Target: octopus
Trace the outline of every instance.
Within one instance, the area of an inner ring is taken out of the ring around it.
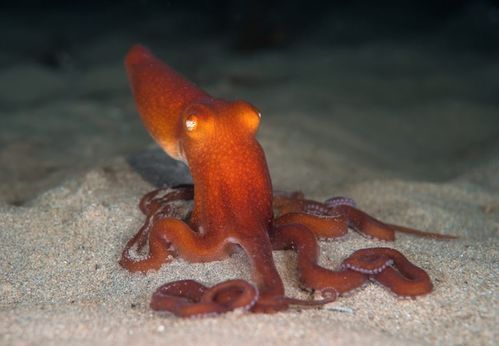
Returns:
[[[264,152],[255,136],[262,117],[255,107],[243,100],[227,101],[214,98],[179,74],[140,44],[131,48],[124,60],[138,111],[148,132],[169,156],[184,163],[189,167],[194,184],[158,189],[148,193],[140,200],[139,207],[147,219],[136,235],[126,243],[119,264],[130,272],[146,272],[157,269],[177,257],[190,262],[221,261],[242,248],[250,262],[253,283],[239,279],[231,279],[209,287],[190,279],[167,283],[158,288],[151,297],[150,307],[154,310],[168,312],[180,317],[200,317],[220,314],[236,310],[258,313],[274,313],[286,310],[291,306],[304,307],[320,307],[372,281],[380,284],[398,296],[415,297],[430,293],[434,287],[427,272],[410,262],[400,251],[386,247],[359,249],[346,258],[335,271],[318,265],[319,251],[318,240],[343,237],[350,228],[367,237],[385,241],[394,241],[396,231],[436,239],[448,239],[452,236],[421,231],[380,221],[360,210],[351,198],[334,197],[322,202],[307,199],[301,192],[274,192]],[[299,299],[286,296],[284,285],[273,259],[273,250],[294,250],[297,254],[297,269],[300,285],[318,295],[316,299]],[[187,212],[180,205],[191,202],[192,207]]]

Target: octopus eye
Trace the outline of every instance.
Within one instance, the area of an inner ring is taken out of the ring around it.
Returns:
[[[244,121],[246,126],[252,131],[256,131],[258,128],[261,118],[261,114],[258,110],[254,109],[251,109],[253,110],[244,113],[243,116]]]
[[[187,130],[187,131],[191,132],[195,130],[198,124],[198,119],[196,116],[192,115],[191,115],[187,117],[185,121],[185,126]]]
[[[239,118],[245,126],[251,128],[249,129],[255,130],[258,128],[262,115],[258,109],[249,103],[245,101],[241,100],[237,100],[232,102],[232,111],[237,114]]]

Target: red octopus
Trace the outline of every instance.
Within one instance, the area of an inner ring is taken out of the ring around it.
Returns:
[[[151,309],[168,311],[182,317],[195,317],[223,313],[237,309],[269,313],[285,310],[291,305],[319,306],[335,300],[337,296],[358,288],[370,280],[378,282],[397,295],[414,297],[432,292],[432,283],[427,273],[413,264],[398,251],[388,248],[359,249],[343,261],[338,272],[318,266],[318,238],[333,238],[343,236],[350,227],[366,236],[392,242],[396,231],[444,240],[451,236],[428,233],[381,222],[357,209],[352,199],[336,197],[322,203],[305,199],[301,193],[273,193],[271,181],[264,153],[255,137],[260,121],[260,114],[256,108],[244,101],[226,101],[213,98],[156,58],[144,47],[138,45],[131,48],[126,58],[126,65],[134,96],[142,119],[150,134],[170,156],[186,163],[190,169],[194,185],[151,191],[140,200],[140,209],[146,216],[145,224],[127,244],[120,260],[120,265],[132,272],[143,272],[159,268],[174,257],[180,257],[191,262],[205,262],[221,260],[229,256],[239,247],[245,251],[252,264],[254,285],[244,280],[228,280],[209,288],[194,280],[185,280],[168,283],[158,288],[151,298]],[[298,300],[286,296],[283,283],[273,261],[272,251],[291,249],[297,252],[299,278],[304,287],[321,292],[323,300]],[[181,215],[178,202],[193,200],[194,206],[190,215]],[[147,252],[143,257],[131,256],[132,249],[138,252]]]

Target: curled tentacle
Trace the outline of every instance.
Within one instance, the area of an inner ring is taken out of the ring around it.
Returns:
[[[165,284],[157,289],[152,297],[150,305],[153,310],[160,311],[168,311],[180,317],[199,317],[224,313],[238,309],[249,310],[256,302],[258,298],[258,293],[255,287],[246,281],[242,280],[228,280],[209,288],[193,280],[182,280]]]
[[[362,286],[368,279],[367,275],[347,269],[336,271],[330,270],[319,266],[317,262],[319,253],[317,241],[314,233],[304,226],[299,224],[292,224],[277,227],[273,230],[271,240],[275,250],[292,249],[296,251],[298,255],[298,263],[297,263],[299,278],[303,285],[309,288],[323,292],[323,294],[331,293],[335,291],[339,294],[342,294]]]
[[[342,268],[347,269],[353,270],[364,274],[373,275],[379,273],[388,267],[393,264],[393,259],[380,250],[384,248],[370,248],[366,249],[359,250],[355,252],[342,262]]]
[[[139,208],[146,216],[146,220],[139,230],[127,243],[122,253],[122,256],[119,262],[121,266],[131,271],[147,271],[147,265],[141,265],[138,259],[132,258],[130,251],[133,247],[136,253],[140,253],[148,242],[152,228],[159,219],[170,217],[176,217],[178,211],[173,204],[173,202],[184,200],[189,200],[193,198],[193,185],[186,185],[172,188],[160,188],[152,191],[143,196],[139,203]],[[166,254],[168,251],[162,251]],[[164,195],[160,194],[164,191]],[[152,252],[150,248],[149,253]]]
[[[167,188],[159,188],[152,191],[148,193],[142,197],[139,203],[139,208],[145,215],[149,215],[155,212],[157,209],[162,207],[171,202],[182,200],[192,200],[194,192],[192,185],[180,185],[175,187]],[[161,193],[165,193],[162,196]]]
[[[142,212],[145,215],[149,215],[153,213],[155,208],[159,207],[158,203],[156,202],[157,200],[157,195],[162,191],[166,189],[162,188],[159,188],[154,190],[153,190],[144,195],[140,200],[139,204],[139,208]]]
[[[157,220],[161,218],[171,217],[175,215],[174,208],[170,205],[165,205],[162,207],[157,209],[154,213],[147,215],[145,223],[139,230],[136,235],[129,240],[125,246],[119,264],[130,271],[135,272],[140,271],[144,272],[150,269],[153,269],[151,265],[150,256],[152,252],[161,253],[166,258],[169,253],[168,249],[160,242],[151,240],[150,237],[151,232]],[[136,253],[140,253],[148,242],[149,244],[149,249],[148,254],[144,255],[143,259],[133,257],[131,254],[132,247]]]
[[[426,294],[431,292],[433,287],[431,280],[426,272],[422,269],[413,264],[403,255],[399,251],[389,248],[370,248],[356,251],[350,257],[343,261],[342,267],[363,273],[369,274],[370,278],[386,287],[399,296],[406,296],[413,297]]]
[[[146,245],[148,236],[154,219],[156,218],[156,215],[160,215],[164,217],[171,217],[175,215],[174,211],[170,203],[181,200],[191,200],[193,197],[193,185],[183,185],[170,188],[158,188],[144,195],[139,202],[139,208],[146,216],[146,220],[143,226],[139,230],[137,234],[129,241],[129,248],[135,244],[139,252]],[[158,197],[163,191],[164,195]]]

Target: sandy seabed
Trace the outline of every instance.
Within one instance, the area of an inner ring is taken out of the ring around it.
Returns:
[[[193,48],[179,45],[169,52],[165,46],[157,53],[187,71],[195,65],[198,70],[189,75],[216,96],[248,99],[264,110],[259,138],[266,152],[276,190],[303,190],[308,197],[321,200],[336,194],[356,198],[361,208],[385,221],[460,236],[456,241],[437,241],[401,235],[391,244],[365,239],[353,232],[341,240],[321,243],[321,265],[335,269],[343,259],[358,248],[381,246],[395,247],[430,274],[435,286],[433,293],[415,300],[401,300],[374,283],[321,309],[294,309],[273,315],[229,313],[220,317],[190,320],[153,312],[147,307],[152,291],[164,282],[192,278],[209,285],[231,278],[251,279],[247,258],[242,253],[220,262],[193,265],[177,259],[156,272],[131,274],[119,267],[118,260],[126,241],[137,231],[144,219],[136,205],[142,195],[153,188],[152,182],[176,184],[186,179],[184,166],[164,158],[150,143],[137,118],[119,59],[133,39],[105,37],[82,48],[84,71],[72,71],[70,76],[23,63],[11,64],[0,72],[0,83],[24,78],[25,95],[9,97],[2,93],[4,128],[1,132],[0,233],[0,344],[5,345],[158,345],[162,344],[329,345],[498,345],[499,205],[499,106],[486,100],[499,79],[499,65],[469,58],[454,61],[418,48],[373,45],[352,49],[317,50],[306,47],[284,53],[275,52],[254,57],[232,56],[210,42],[195,46],[210,59],[183,62],[181,53]],[[289,251],[273,253],[289,296],[307,298],[298,287],[294,253]],[[103,63],[95,54],[111,47],[121,54]],[[43,90],[43,95],[29,89]]]

